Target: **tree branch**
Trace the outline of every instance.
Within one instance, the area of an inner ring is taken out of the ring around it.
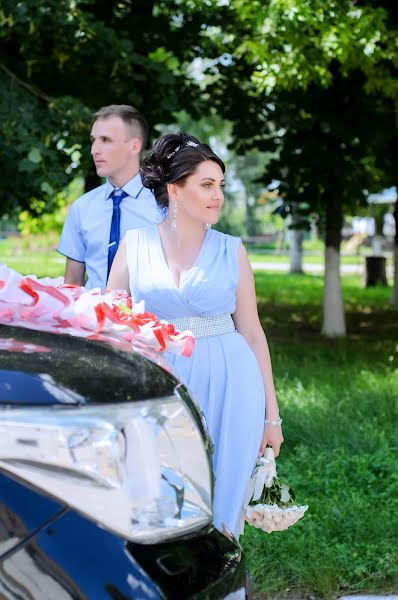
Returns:
[[[54,101],[54,98],[49,96],[42,91],[38,88],[22,80],[18,77],[4,65],[5,64],[0,63],[0,68],[10,77],[12,81],[14,81],[33,95],[49,103]]]

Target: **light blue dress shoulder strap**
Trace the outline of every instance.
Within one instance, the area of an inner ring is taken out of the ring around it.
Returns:
[[[236,289],[239,281],[239,253],[238,255],[239,248],[242,243],[241,237],[233,236],[228,234],[224,234],[225,236],[226,251],[228,263],[231,267],[229,272],[234,274],[234,285]]]
[[[230,234],[224,234],[226,235],[228,247],[233,251],[237,252],[239,247],[242,242],[241,238],[236,236],[228,235]]]

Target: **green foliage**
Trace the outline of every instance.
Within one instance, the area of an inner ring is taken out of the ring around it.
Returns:
[[[219,231],[240,237],[245,236],[246,232],[246,216],[244,210],[241,208],[237,207],[233,197],[229,197],[226,195],[225,203],[219,220],[215,228]]]
[[[239,60],[243,57],[252,66],[251,81],[259,92],[268,94],[275,90],[305,88],[310,84],[329,87],[333,77],[331,66],[337,61],[344,75],[351,70],[362,70],[368,82],[366,90],[397,99],[398,94],[395,79],[395,69],[397,65],[396,28],[398,21],[398,13],[395,3],[388,0],[381,2],[371,2],[344,0],[340,2],[326,3],[321,0],[279,0],[269,2],[234,0],[230,4],[229,29],[220,29],[217,41],[220,45],[228,43],[228,32],[238,44],[233,55]]]
[[[295,495],[288,483],[280,481],[279,477],[274,477],[272,484],[268,487],[264,486],[261,496],[256,500],[251,500],[250,504],[254,506],[257,504],[273,504],[278,506],[281,508],[285,508],[295,505],[294,501]]]
[[[300,217],[310,216],[312,212],[320,215],[319,226],[323,228],[328,204],[343,205],[343,211],[355,212],[359,204],[366,205],[366,190],[383,186],[383,173],[378,165],[378,156],[384,152],[386,142],[397,134],[394,112],[390,102],[365,93],[363,77],[356,71],[344,78],[337,71],[329,88],[310,85],[305,92],[281,93],[270,99],[272,109],[262,108],[268,115],[271,126],[265,128],[262,139],[256,141],[263,147],[280,147],[280,151],[266,167],[265,180],[277,179],[281,181],[280,192],[289,206],[299,203],[306,208],[300,210]]]
[[[186,23],[184,40],[175,35],[175,27],[169,15],[157,10],[154,2],[133,2],[127,0],[122,3],[61,0],[57,2],[29,0],[18,2],[3,0],[0,9],[0,148],[2,156],[2,184],[0,192],[0,213],[11,213],[19,208],[36,212],[43,200],[50,211],[57,207],[55,194],[66,186],[71,177],[87,173],[91,168],[88,140],[93,111],[106,104],[131,103],[144,112],[153,130],[155,123],[169,121],[173,112],[182,105],[194,107],[198,97],[190,90],[197,86],[187,78],[181,62],[192,54],[191,48],[200,30],[199,24]],[[169,3],[169,10],[178,7],[177,3]]]
[[[326,244],[338,248],[344,210],[352,210],[365,201],[365,191],[390,185],[396,156],[398,89],[396,85],[398,16],[396,4],[389,1],[372,3],[349,0],[327,4],[321,1],[295,0],[247,3],[243,0],[229,2],[224,25],[206,38],[208,54],[214,57],[207,70],[215,76],[207,91],[220,113],[233,123],[234,145],[243,153],[249,148],[273,152],[274,158],[265,166],[263,182],[281,181],[280,192],[287,204],[306,203],[308,208],[300,217],[304,218],[316,214],[320,215],[319,225],[326,233]]]
[[[78,140],[82,133],[86,134],[89,111],[79,103],[66,98],[61,102],[45,104],[37,98],[18,86],[12,78],[0,70],[0,109],[2,118],[0,122],[0,149],[2,156],[2,183],[0,191],[0,214],[15,214],[18,208],[37,210],[43,201],[49,211],[55,207],[54,198],[57,192],[66,186],[72,174],[78,170],[80,162],[79,143],[68,142],[68,138]]]
[[[53,234],[60,235],[63,227],[70,204],[80,196],[83,192],[83,181],[80,179],[75,179],[62,191],[55,195],[54,208],[51,212],[48,212],[48,208],[43,200],[32,200],[30,207],[31,211],[25,210],[20,212],[18,216],[19,221],[18,228],[24,238],[31,236],[36,236],[39,234]]]
[[[334,161],[328,172],[315,167],[328,163],[320,159],[334,157],[335,147],[325,135],[327,122],[338,123],[353,99],[344,97],[324,122],[306,97],[295,97],[297,89],[304,96],[315,91],[318,106],[323,106],[324,98],[319,90],[334,88],[336,72],[347,87],[353,84],[352,73],[363,77],[357,95],[370,94],[373,98],[384,97],[390,104],[389,113],[394,117],[398,94],[395,78],[398,63],[396,41],[398,11],[394,2],[358,2],[350,0],[325,5],[323,1],[288,0],[281,2],[198,0],[95,2],[91,0],[48,2],[3,0],[0,10],[0,147],[3,160],[0,211],[11,213],[15,207],[36,209],[43,200],[50,211],[55,205],[55,193],[65,186],[71,175],[87,173],[92,166],[88,150],[88,133],[92,111],[102,105],[128,101],[146,113],[153,135],[156,124],[172,122],[174,111],[185,109],[196,119],[203,116],[212,121],[212,108],[217,106],[221,114],[235,124],[234,135],[236,145],[245,155],[248,148],[280,150],[281,127],[292,133],[295,122],[285,114],[296,115],[297,134],[306,140],[307,152],[302,152],[302,162],[313,155],[308,138],[314,121],[320,124],[315,134],[323,134],[312,145],[323,150],[311,171],[295,176],[294,164],[301,146],[284,138],[285,156],[267,169],[266,182],[286,166],[289,175],[283,177],[290,195],[307,195],[306,186],[310,181],[311,203],[322,178],[324,188],[335,188],[335,180],[325,182],[333,168],[339,169],[338,160]],[[389,169],[391,178],[395,161],[375,159],[374,148],[368,148],[367,137],[351,136],[344,152],[337,148],[345,170],[339,178],[346,197],[357,199],[359,185],[373,187],[377,173]],[[241,167],[247,189],[258,175],[251,171],[250,159],[243,155]],[[256,216],[248,206],[248,234],[256,233]],[[375,114],[358,112],[364,122],[373,124]],[[353,164],[357,166],[353,178],[343,176]],[[273,101],[279,115],[271,115],[269,107]],[[281,94],[285,94],[285,107],[280,109]],[[204,75],[198,75],[201,65],[208,68]],[[341,123],[340,130],[346,130],[348,119]],[[318,194],[318,209],[325,197]],[[385,139],[390,155],[393,146]],[[350,180],[358,179],[356,188]]]

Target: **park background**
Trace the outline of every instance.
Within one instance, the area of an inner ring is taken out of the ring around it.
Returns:
[[[294,485],[297,502],[310,505],[305,517],[289,531],[269,535],[247,527],[243,541],[258,598],[333,598],[346,592],[398,592],[398,283],[397,190],[398,176],[398,5],[396,1],[312,0],[119,0],[0,0],[0,138],[1,160],[0,213],[0,260],[24,274],[57,276],[63,273],[64,259],[54,251],[68,207],[77,196],[99,184],[90,157],[89,134],[93,112],[105,104],[122,103],[135,105],[149,120],[151,142],[163,132],[185,130],[210,143],[227,163],[227,199],[219,229],[243,237],[255,270],[260,317],[269,341],[286,440],[278,464],[279,476]]]

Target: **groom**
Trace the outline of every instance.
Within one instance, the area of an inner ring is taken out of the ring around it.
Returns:
[[[112,105],[102,108],[94,114],[94,121],[91,131],[91,152],[98,176],[107,178],[105,183],[78,198],[72,205],[67,216],[57,250],[66,257],[65,284],[85,285],[88,290],[97,287],[104,291],[112,262],[120,241],[127,230],[162,221],[164,217],[160,212],[152,193],[143,186],[139,172],[141,150],[145,146],[147,135],[147,124],[145,119],[133,106],[123,105]]]

